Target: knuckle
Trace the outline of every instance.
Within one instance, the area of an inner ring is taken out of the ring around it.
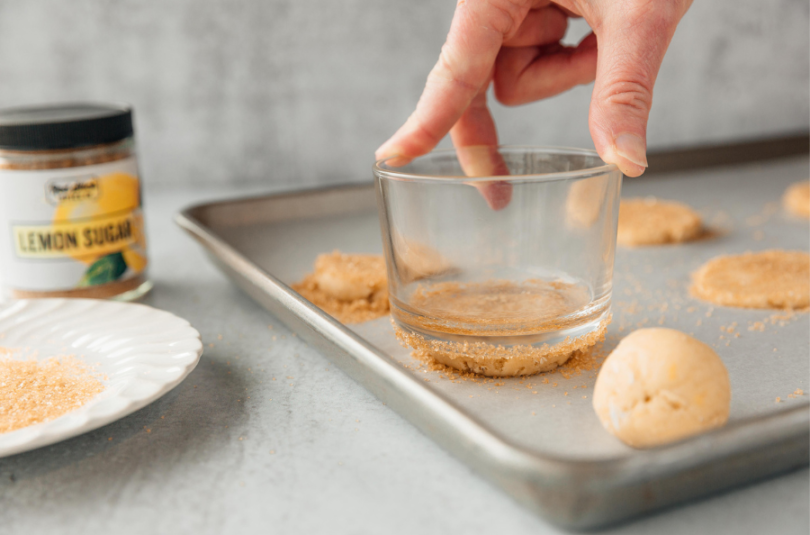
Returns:
[[[428,127],[423,121],[418,112],[414,112],[408,119],[407,124],[409,124],[411,129],[417,137],[421,137],[422,139],[426,140],[427,144],[437,144],[444,136],[439,134]]]
[[[622,14],[623,18],[628,25],[642,24],[650,25],[661,29],[675,27],[685,13],[691,1],[677,0],[633,0]]]
[[[494,30],[502,35],[507,39],[517,33],[521,23],[528,11],[528,6],[526,0],[489,0],[489,5],[491,12],[491,19],[487,22]]]
[[[567,33],[568,27],[568,18],[565,18],[554,25],[552,30],[550,33],[552,34],[549,40],[551,43],[555,42],[560,41],[564,38]]]
[[[558,9],[550,9],[544,20],[551,28],[550,34],[552,32],[555,41],[561,40],[567,32],[569,20],[567,16],[563,12]]]
[[[428,76],[428,84],[435,82],[440,82],[449,83],[460,88],[465,91],[478,92],[478,86],[474,83],[468,80],[462,73],[458,72],[457,64],[450,55],[449,48],[446,44],[442,49],[437,64],[431,71]]]
[[[601,90],[599,94],[599,99],[604,105],[613,107],[618,106],[624,108],[635,115],[645,115],[648,113],[652,103],[652,90],[646,82],[624,80],[610,83]]]
[[[498,102],[506,106],[516,106],[523,103],[515,89],[513,84],[500,81],[496,77],[496,79],[493,85],[494,95]]]
[[[525,87],[524,70],[531,61],[520,52],[508,50],[501,53],[496,62],[493,77],[493,85],[494,95],[497,101],[506,106],[515,106],[527,103],[533,99],[527,98]]]
[[[417,131],[421,133],[421,135],[428,139],[430,143],[434,144],[438,144],[442,139],[443,135],[439,135],[429,129],[421,122],[417,121],[415,125]]]

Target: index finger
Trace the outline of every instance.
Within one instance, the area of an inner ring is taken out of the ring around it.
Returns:
[[[397,154],[407,160],[429,152],[449,131],[489,79],[494,63],[505,37],[518,29],[522,20],[532,6],[530,0],[518,2],[499,0],[459,0],[446,42],[443,47],[438,61],[428,76],[425,88],[414,112],[396,133],[376,151],[377,160]]]

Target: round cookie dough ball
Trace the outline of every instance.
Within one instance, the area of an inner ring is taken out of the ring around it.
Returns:
[[[719,305],[735,307],[787,309],[804,308],[810,306],[810,254],[798,251],[770,250],[756,253],[746,253],[739,255],[720,256],[711,260],[694,273],[692,291],[696,297]]]
[[[783,204],[786,210],[792,215],[810,220],[810,181],[803,181],[791,185],[786,191],[783,198]]]
[[[594,390],[593,406],[603,426],[625,443],[636,448],[650,447],[671,442],[721,426],[728,420],[731,396],[728,373],[722,361],[709,346],[679,331],[662,328],[639,329],[623,339],[606,360],[599,373]]]
[[[636,198],[621,200],[618,222],[617,244],[629,247],[685,242],[694,239],[700,235],[702,230],[702,222],[700,216],[689,207],[681,203],[670,201],[664,201],[653,198]]]

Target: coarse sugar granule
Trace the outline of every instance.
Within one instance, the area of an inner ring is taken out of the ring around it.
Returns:
[[[764,332],[765,328],[765,323],[761,321],[757,321],[748,326],[748,331],[753,331]]]
[[[0,358],[0,433],[6,433],[32,425],[55,419],[81,407],[104,390],[103,377],[80,359],[72,355],[64,355],[39,361],[31,359],[25,360],[17,360],[9,358]],[[0,351],[1,356],[9,351]]]

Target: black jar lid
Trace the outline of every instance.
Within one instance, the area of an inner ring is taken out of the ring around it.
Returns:
[[[117,142],[133,135],[132,108],[124,105],[117,105],[86,103],[67,103],[61,104],[6,108],[0,110],[0,149],[15,150],[49,150],[66,149]]]

